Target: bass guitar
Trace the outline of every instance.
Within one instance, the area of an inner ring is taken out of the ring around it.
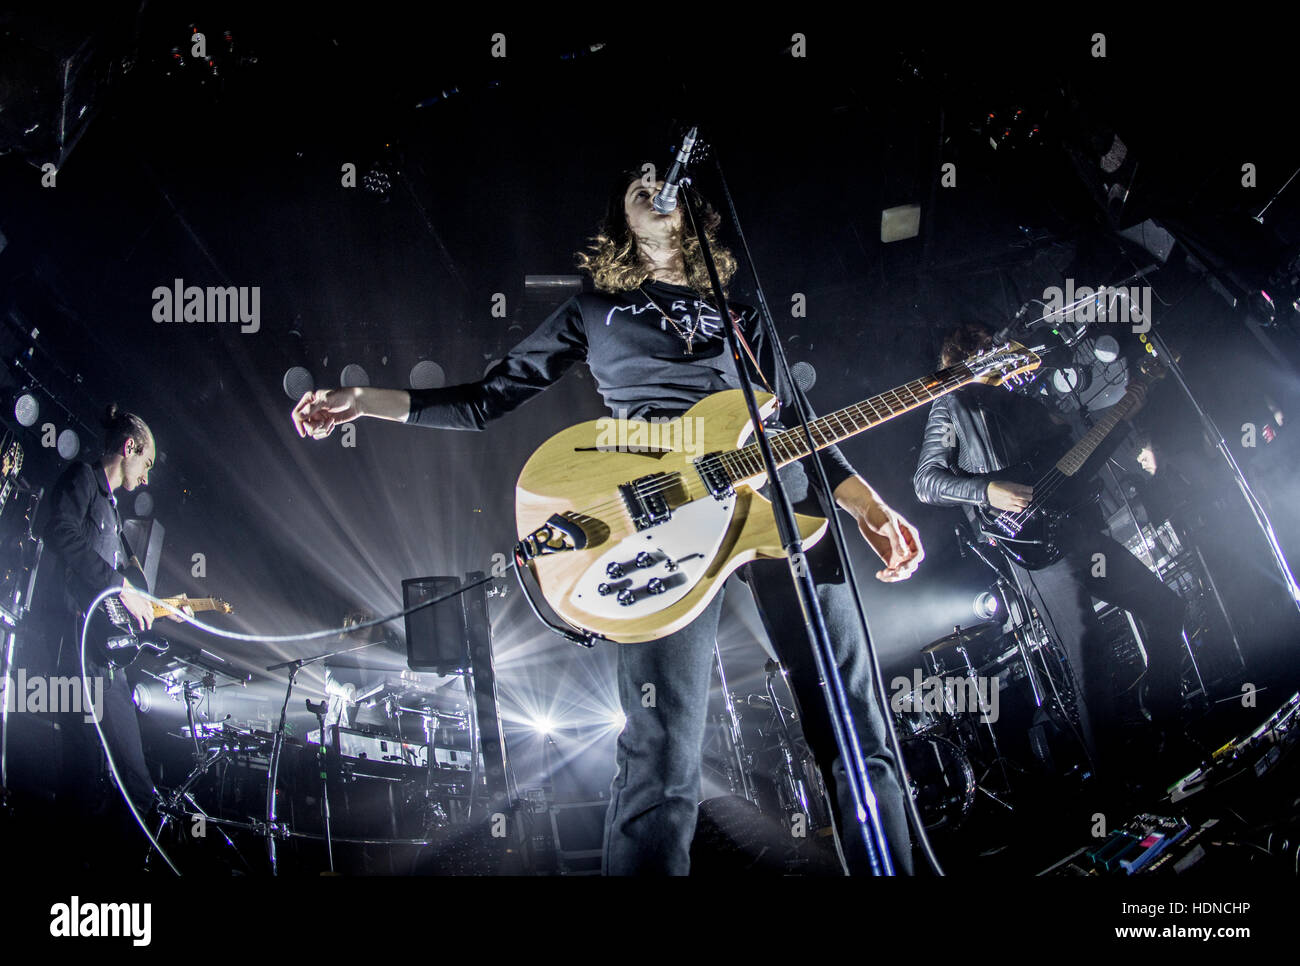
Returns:
[[[1110,407],[1082,438],[1057,460],[1041,454],[988,476],[992,478],[1031,486],[1034,492],[1025,510],[1013,511],[984,507],[976,511],[980,533],[1027,570],[1037,570],[1052,565],[1065,555],[1068,543],[1064,531],[1073,515],[1097,499],[1101,486],[1093,473],[1080,473],[1089,458],[1118,425],[1140,405],[1142,395],[1131,388],[1116,404]],[[1135,382],[1144,387],[1164,373],[1152,360],[1146,360]]]
[[[745,443],[752,429],[741,389],[708,395],[679,418],[657,424],[609,418],[586,422],[557,433],[533,453],[521,472],[516,489],[517,561],[531,570],[546,601],[565,622],[589,634],[620,643],[652,642],[687,625],[705,609],[729,575],[742,565],[755,559],[785,557],[770,502],[758,493],[767,480],[757,443]],[[969,384],[1016,382],[1041,364],[1037,354],[1012,341],[984,351],[962,362],[809,422],[815,449],[828,447]],[[802,428],[768,433],[778,466],[811,455]],[[814,545],[825,533],[829,522],[820,516],[795,514],[805,547]],[[776,399],[770,394],[757,392],[764,419],[776,410]]]

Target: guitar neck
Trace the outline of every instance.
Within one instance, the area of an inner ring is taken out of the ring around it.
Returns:
[[[188,598],[174,597],[162,599],[167,603],[179,610],[184,606],[188,606],[195,612],[218,610],[222,605],[214,598]],[[154,618],[170,616],[173,612],[158,604],[153,604]]]
[[[1073,476],[1079,471],[1101,443],[1126,416],[1133,410],[1137,403],[1137,397],[1130,391],[1117,403],[1108,409],[1105,414],[1068,452],[1057,461],[1055,468],[1065,476]]]
[[[821,450],[874,427],[894,417],[923,405],[975,381],[973,374],[967,365],[963,363],[933,373],[834,412],[809,421],[808,430],[817,450]],[[783,466],[809,455],[808,441],[801,427],[769,433],[768,437],[777,466]],[[727,463],[735,480],[751,477],[764,471],[762,456],[755,442],[728,455]]]

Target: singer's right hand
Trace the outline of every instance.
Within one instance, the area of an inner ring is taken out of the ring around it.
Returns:
[[[326,438],[337,425],[355,420],[363,415],[360,405],[360,390],[355,387],[327,390],[316,390],[306,393],[292,411],[294,426],[301,438],[309,436],[315,439]]]
[[[1015,483],[994,480],[989,482],[987,488],[987,495],[990,503],[994,508],[1004,511],[1019,512],[1024,510],[1028,507],[1033,495],[1033,487]]]

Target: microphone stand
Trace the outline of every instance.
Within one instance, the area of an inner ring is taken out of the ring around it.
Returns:
[[[874,876],[895,874],[876,798],[867,772],[853,718],[811,572],[803,552],[803,543],[789,499],[779,477],[778,468],[750,381],[711,248],[697,216],[698,200],[688,178],[682,184],[686,211],[701,248],[701,252],[750,418],[752,429],[767,475],[778,533],[787,557],[800,603],[836,741],[853,800],[855,815]],[[815,456],[816,448],[810,445],[810,454]]]
[[[278,875],[278,857],[276,845],[276,835],[281,832],[277,827],[276,788],[287,720],[287,710],[298,672],[305,666],[319,662],[336,655],[369,648],[385,642],[381,640],[361,645],[336,650],[311,657],[282,662],[266,667],[267,672],[288,668],[288,677],[285,695],[268,762],[266,817],[266,830],[268,857],[272,875]],[[320,741],[323,750],[326,738],[322,721]],[[330,858],[332,870],[332,847],[328,840],[328,821],[327,817],[327,843],[330,847]]]

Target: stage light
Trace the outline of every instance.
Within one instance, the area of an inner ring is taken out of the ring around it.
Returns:
[[[438,363],[428,360],[420,360],[412,369],[409,376],[410,388],[418,390],[423,389],[439,388],[445,386],[446,382],[445,372]]]
[[[610,726],[620,731],[625,727],[627,720],[626,716],[621,710],[611,714],[608,719]]]
[[[545,736],[551,735],[555,727],[554,723],[548,716],[533,720],[530,724],[532,728],[539,734]]]
[[[153,497],[147,492],[141,492],[136,496],[133,506],[133,511],[136,517],[147,517],[151,515],[154,507]]]
[[[363,367],[357,364],[349,364],[343,368],[340,378],[340,386],[345,387],[364,387],[370,385],[370,379]]]
[[[35,424],[39,417],[40,409],[39,403],[35,396],[27,392],[23,392],[16,398],[14,406],[14,415],[17,422],[24,427],[29,427]]]
[[[148,687],[143,682],[135,685],[132,691],[132,700],[138,710],[142,714],[147,714],[152,710],[153,704],[153,697]]]
[[[997,596],[991,592],[985,591],[977,596],[974,601],[973,610],[976,616],[983,620],[992,620],[999,612],[999,602]]]
[[[73,460],[78,454],[80,450],[80,440],[78,435],[73,429],[65,429],[57,436],[57,451],[60,457],[67,461]]]
[[[284,373],[282,384],[286,395],[295,402],[300,399],[307,393],[315,390],[315,381],[310,371],[301,366],[293,366]]]

